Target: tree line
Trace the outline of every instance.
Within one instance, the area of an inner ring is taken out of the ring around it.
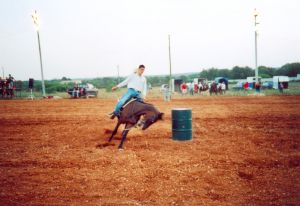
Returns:
[[[231,69],[219,69],[213,68],[206,70],[201,71],[199,75],[204,78],[206,78],[210,80],[212,80],[216,77],[226,77],[229,79],[246,79],[247,77],[254,76],[255,74],[255,70],[249,67],[242,67],[236,66]],[[289,63],[291,64],[286,64],[279,68],[275,68],[263,66],[259,66],[258,69],[259,76],[263,78],[271,78],[274,76],[283,76],[296,77],[298,73],[299,75],[300,73],[300,63]]]
[[[205,69],[200,72],[193,73],[181,75],[179,74],[172,76],[172,78],[177,79],[181,79],[186,82],[192,81],[195,78],[206,78],[209,80],[213,80],[217,77],[225,77],[229,79],[245,79],[250,76],[255,76],[255,70],[249,67],[244,67],[236,66],[231,69],[221,69],[213,68]],[[263,66],[258,67],[259,76],[263,78],[271,78],[274,76],[283,76],[296,77],[300,72],[300,63],[292,63],[286,64],[279,68],[275,68]],[[46,93],[62,92],[66,92],[68,88],[73,88],[74,84],[70,78],[63,77],[62,79],[48,80],[45,81]],[[93,84],[96,88],[103,88],[110,92],[112,86],[113,86],[124,80],[127,77],[102,77],[100,78],[88,79],[82,80],[82,84],[89,83]],[[147,76],[147,81],[153,86],[159,86],[163,84],[167,84],[169,81],[169,75],[156,75],[154,76]],[[41,81],[35,81],[34,86],[34,91],[41,91],[42,89]],[[22,81],[21,84],[23,90],[28,88],[28,81]],[[65,80],[70,80],[66,84],[61,82]]]

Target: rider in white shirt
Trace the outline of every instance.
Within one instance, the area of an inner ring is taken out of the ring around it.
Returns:
[[[113,91],[117,90],[117,89],[127,85],[128,89],[126,93],[121,97],[116,106],[113,112],[108,115],[112,119],[119,115],[121,107],[129,100],[132,98],[137,98],[138,101],[143,101],[142,94],[144,98],[146,97],[147,87],[147,83],[146,79],[143,75],[144,69],[145,71],[145,67],[144,65],[140,65],[136,72],[128,77],[122,82],[116,86],[115,85],[112,89]]]

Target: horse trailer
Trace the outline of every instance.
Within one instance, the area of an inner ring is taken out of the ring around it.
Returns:
[[[173,86],[174,84],[173,89],[173,93],[174,91],[177,92],[181,92],[180,86],[183,82],[183,80],[181,79],[173,79]]]
[[[226,90],[228,90],[228,78],[222,77],[216,77],[214,81],[218,84],[224,82],[226,86]]]
[[[207,79],[205,78],[194,78],[193,81],[196,85],[197,84],[201,83],[203,85],[207,84]]]
[[[283,89],[288,89],[288,87],[289,77],[287,76],[273,76],[273,89],[277,89],[279,88],[279,84],[282,83],[283,85]]]

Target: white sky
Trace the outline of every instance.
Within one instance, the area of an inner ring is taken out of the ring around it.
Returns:
[[[213,67],[230,69],[236,65],[254,67],[254,8],[258,9],[259,15],[258,64],[273,67],[279,67],[286,63],[300,62],[300,0],[105,0],[0,0],[0,71],[4,70],[6,76],[10,73],[17,79],[26,80],[30,78],[41,79],[37,37],[30,14],[36,9],[41,20],[40,32],[44,73],[45,79],[61,78],[65,76],[71,78],[90,78],[117,75],[117,65],[119,65],[121,76],[127,76],[140,64],[144,64],[146,68],[145,75],[164,74],[169,74],[168,33],[171,37],[172,73],[196,72]]]

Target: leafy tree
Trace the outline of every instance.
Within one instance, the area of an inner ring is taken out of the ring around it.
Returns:
[[[182,75],[173,76],[173,78],[180,79],[187,82],[199,77],[206,78],[211,81],[217,77],[226,77],[230,79],[244,79],[250,76],[255,76],[255,71],[249,67],[242,67],[236,66],[231,69],[222,69],[212,68],[203,70],[199,73],[194,73]],[[300,63],[289,63],[284,65],[278,69],[273,68],[264,66],[260,66],[258,69],[259,75],[263,78],[269,78],[275,75],[281,75],[293,77],[300,73]],[[88,83],[94,84],[93,85],[98,88],[103,88],[107,90],[107,91],[111,91],[111,87],[117,84],[125,79],[127,77],[120,77],[120,79],[113,77],[101,77],[103,78],[98,78],[86,80],[81,81],[83,84]],[[72,80],[66,77],[62,77],[62,79],[46,80],[45,83],[47,93],[61,92],[65,92],[69,88],[73,88],[73,82],[65,84],[61,84],[61,80],[62,81]],[[147,76],[147,81],[153,86],[158,86],[169,83],[169,75],[158,75],[156,76]],[[42,92],[42,85],[40,80],[34,80],[34,91]],[[22,81],[22,89],[28,91],[28,81]]]
[[[276,72],[276,69],[274,68],[263,66],[259,66],[258,69],[259,76],[263,78],[270,78],[274,76]]]
[[[151,84],[153,86],[160,86],[160,85],[169,83],[169,75],[165,75],[163,76],[147,76],[147,82]]]
[[[184,82],[188,82],[189,81],[189,77],[185,75],[182,75],[177,78],[180,79]]]
[[[62,77],[61,81],[62,80],[64,81],[71,80],[71,79],[66,77]]]
[[[296,74],[300,74],[300,63],[289,63],[291,64],[286,64],[281,67],[281,68],[276,71],[276,75],[282,75],[286,76],[295,77],[298,75]]]
[[[254,76],[255,74],[254,70],[250,69],[252,68],[246,67],[242,67],[236,66],[232,68],[230,78],[233,79],[246,79],[247,77]]]
[[[218,69],[216,68],[211,68],[207,70],[203,70],[200,74],[200,77],[205,78],[209,79],[207,80],[212,80],[219,76],[218,73]]]
[[[230,70],[226,69],[219,69],[218,73],[218,77],[224,77],[229,78],[231,73]]]

